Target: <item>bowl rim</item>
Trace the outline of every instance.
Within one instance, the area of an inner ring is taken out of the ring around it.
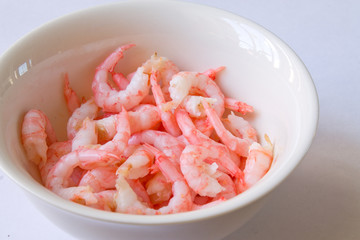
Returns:
[[[311,91],[309,95],[312,99],[313,106],[311,106],[309,116],[311,124],[302,139],[302,143],[291,156],[291,161],[288,161],[282,171],[279,171],[276,177],[269,178],[264,182],[251,188],[245,192],[214,207],[200,210],[174,214],[150,216],[118,213],[112,213],[83,206],[61,198],[56,195],[38,183],[34,181],[30,175],[21,176],[0,161],[0,167],[3,172],[18,185],[29,193],[37,197],[47,204],[70,213],[96,220],[116,223],[138,225],[164,225],[198,221],[223,215],[251,204],[262,198],[269,193],[281,183],[295,168],[300,162],[308,150],[316,133],[319,115],[319,104],[318,97],[314,83],[305,65],[292,49],[276,35],[257,23],[229,11],[201,4],[179,1],[151,0],[152,4],[166,4],[178,7],[191,7],[207,13],[215,13],[247,23],[274,41],[289,54],[293,56],[293,60],[297,62],[296,64],[302,72],[304,77],[310,87]],[[30,35],[35,34],[43,28],[59,22],[71,16],[74,16],[80,13],[85,14],[98,8],[121,7],[125,7],[127,4],[132,5],[150,1],[144,0],[116,2],[94,6],[70,13],[54,19],[36,28],[18,40],[0,56],[0,63],[19,44],[27,39]]]

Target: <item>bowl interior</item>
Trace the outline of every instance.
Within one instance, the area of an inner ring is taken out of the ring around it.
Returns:
[[[0,58],[0,105],[0,132],[1,166],[4,171],[21,186],[43,199],[73,211],[77,208],[91,216],[99,213],[95,210],[82,208],[76,204],[66,203],[40,185],[37,170],[26,160],[20,140],[20,127],[24,114],[31,108],[40,109],[46,113],[54,127],[59,139],[64,139],[68,115],[63,95],[63,75],[68,72],[71,85],[79,95],[88,98],[91,94],[91,83],[97,65],[112,51],[118,46],[134,42],[137,46],[127,51],[123,60],[118,64],[117,69],[125,74],[133,71],[155,52],[172,60],[183,71],[202,71],[224,65],[226,68],[219,76],[217,81],[226,95],[246,102],[254,107],[255,113],[245,116],[256,128],[261,139],[267,133],[275,147],[275,161],[270,171],[256,186],[232,200],[203,214],[197,214],[196,218],[227,211],[246,204],[269,191],[285,178],[296,165],[307,150],[315,131],[317,119],[317,102],[316,93],[310,77],[302,63],[290,49],[275,36],[261,27],[245,19],[217,9],[185,3],[165,2],[119,3],[86,10],[59,19],[43,26],[20,40]],[[105,212],[97,216],[108,217]]]

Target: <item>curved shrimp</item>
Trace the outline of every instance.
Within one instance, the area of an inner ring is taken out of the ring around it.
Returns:
[[[119,173],[116,185],[117,191],[115,198],[117,205],[116,211],[125,213],[148,214],[168,214],[187,211],[192,208],[191,192],[188,186],[184,180],[180,172],[176,168],[170,160],[163,154],[156,154],[156,161],[161,161],[158,163],[160,169],[168,180],[172,182],[172,191],[173,195],[168,204],[169,205],[164,206],[157,210],[152,208],[147,207],[144,203],[139,200],[137,195],[130,186],[123,176]]]
[[[270,141],[266,135],[266,139],[268,143],[268,146],[264,148],[259,144],[255,142],[251,144],[249,149],[249,153],[244,170],[244,180],[247,188],[251,187],[263,177],[267,173],[271,166],[273,157],[273,147]]]
[[[116,155],[121,155],[127,147],[129,138],[131,134],[130,130],[130,126],[128,116],[128,114],[124,107],[122,110],[119,114],[116,115],[116,133],[112,140],[107,142],[99,147],[98,149],[100,150],[104,150],[112,153]]]
[[[161,106],[165,103],[165,99],[159,84],[158,83],[158,79],[159,72],[152,72],[151,76],[150,77],[150,81],[152,86],[152,90],[155,100],[157,106],[160,113],[161,120],[164,127],[167,132],[176,137],[181,135],[181,131],[172,112],[170,111],[163,110]]]
[[[214,68],[212,68],[205,71],[200,74],[202,74],[207,76],[213,80],[217,79],[216,78],[216,74],[221,71],[225,69],[225,66],[221,66],[219,67],[212,69]]]
[[[77,132],[82,126],[83,121],[87,118],[91,119],[95,118],[99,110],[98,107],[93,99],[89,99],[89,100],[82,104],[81,105],[80,107],[76,109],[70,117],[67,124],[67,133],[68,139],[73,139],[75,136]]]
[[[206,148],[215,152],[218,157],[214,159],[218,164],[220,166],[224,168],[229,173],[233,176],[238,175],[242,175],[241,171],[236,164],[238,161],[238,159],[233,160],[233,156],[226,147],[222,144],[218,143],[211,139],[207,136],[200,132],[195,126],[188,114],[185,110],[180,109],[176,112],[176,116],[179,126],[182,131],[184,136],[190,144],[202,146]]]
[[[181,141],[175,137],[165,132],[153,130],[147,130],[136,134],[132,135],[129,141],[129,145],[137,145],[145,143],[152,145],[163,152],[167,156],[173,161],[177,162],[178,165],[178,160],[185,146],[185,144]]]
[[[206,163],[205,160],[209,158],[215,158],[218,156],[214,156],[213,151],[201,146],[189,145],[185,147],[185,148],[180,158],[180,164],[181,170],[187,182],[192,189],[201,196],[205,196],[214,197],[219,193],[224,190],[217,180],[215,175],[218,167],[215,163],[211,164]]]
[[[66,102],[66,105],[68,109],[69,113],[71,113],[72,114],[76,109],[80,107],[81,104],[79,99],[77,95],[73,89],[71,89],[69,81],[68,75],[69,74],[65,73],[64,80],[64,94]]]
[[[28,158],[30,160],[36,164],[42,163],[46,163],[47,158],[46,154],[47,154],[48,145],[56,142],[56,138],[55,133],[48,118],[42,111],[33,109],[27,112],[24,118],[22,125],[22,140],[25,151]]]
[[[199,94],[211,98],[215,99],[213,106],[217,114],[221,117],[224,112],[224,96],[220,89],[217,85],[212,79],[205,75],[200,73],[192,72],[180,72],[173,76],[172,80],[170,81],[170,85],[169,89],[170,95],[173,101],[172,106],[175,102],[175,107],[180,104],[185,98],[187,96],[191,93]]]
[[[93,145],[97,144],[98,137],[97,134],[95,123],[94,121],[89,119],[90,118],[83,119],[82,126],[78,131],[72,141],[72,151],[79,149],[79,148]]]
[[[151,201],[154,205],[159,205],[163,203],[168,201],[171,198],[172,194],[172,188],[171,183],[167,181],[165,177],[161,171],[159,171],[149,180],[146,183],[145,187],[149,197]]]
[[[235,136],[246,139],[251,139],[252,141],[257,142],[257,134],[256,130],[252,127],[250,123],[243,118],[234,114],[235,113],[231,112],[224,121],[224,123],[227,127]]]
[[[254,141],[251,139],[242,138],[236,137],[227,130],[224,126],[219,117],[216,113],[214,109],[210,107],[206,101],[202,101],[203,105],[205,109],[205,111],[217,134],[220,138],[223,143],[231,150],[237,153],[238,155],[246,157],[248,156],[248,152],[250,144]]]
[[[123,58],[124,51],[134,46],[134,44],[129,44],[120,47],[107,57],[103,63],[98,66],[95,75],[94,79],[92,83],[92,88],[95,98],[96,103],[107,112],[119,112],[121,109],[123,107],[128,110],[139,104],[144,97],[148,95],[150,89],[149,78],[148,72],[151,71],[152,63],[152,59],[148,60],[140,67],[136,71],[132,77],[130,82],[124,90],[117,90],[112,88],[107,81],[108,72],[112,73],[116,64],[117,64],[119,60]]]
[[[253,107],[249,105],[244,102],[239,101],[235,99],[229,98],[225,98],[225,108],[230,109],[230,110],[238,112],[244,115],[247,113],[252,112],[253,112]]]
[[[156,128],[159,124],[161,120],[160,115],[156,106],[148,104],[142,104],[128,111],[128,117],[130,126],[131,134],[134,134],[141,131]],[[95,122],[98,133],[99,142],[106,142],[110,140],[115,136],[116,132],[116,115],[114,114],[107,117],[101,119],[95,120]]]
[[[94,195],[97,201],[96,203],[92,204],[88,204],[88,206],[94,208],[107,211],[112,212],[115,210],[116,206],[114,201],[114,197],[116,193],[116,190],[105,190],[103,191],[94,193],[93,195]]]
[[[79,186],[90,186],[94,193],[95,192],[99,192],[104,191],[108,189],[113,189],[115,188],[116,176],[117,166],[108,166],[104,167],[100,167],[87,171],[82,177],[78,185]]]
[[[154,156],[147,151],[142,147],[138,147],[135,151],[117,170],[118,174],[121,174],[128,179],[136,179],[141,178],[145,176],[149,173],[151,165],[152,165]]]
[[[131,131],[132,134],[146,130],[155,128],[161,122],[161,118],[157,108],[156,106],[148,104],[141,104],[130,111],[128,112]]]
[[[44,185],[47,185],[48,179],[48,175],[51,170],[55,165],[60,158],[71,151],[71,147],[72,145],[71,141],[67,141],[63,142],[55,142],[48,147],[47,154],[47,161],[45,162],[40,162],[39,165],[40,174]]]
[[[89,149],[83,149],[81,150],[73,151],[61,157],[59,160],[51,170],[48,175],[48,179],[46,187],[53,191],[58,195],[66,199],[77,202],[81,203],[85,203],[87,205],[96,203],[97,201],[90,186],[67,187],[68,180],[72,173],[75,167],[80,167],[87,170],[92,169],[98,167],[103,167],[111,165],[119,162],[119,158],[115,155],[104,151]]]

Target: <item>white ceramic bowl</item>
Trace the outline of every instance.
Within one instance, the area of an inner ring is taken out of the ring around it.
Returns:
[[[119,3],[92,8],[62,17],[35,30],[15,43],[0,59],[0,161],[1,169],[22,188],[26,191],[31,201],[58,227],[77,237],[87,239],[169,239],[220,239],[237,229],[251,217],[259,209],[267,195],[289,175],[305,154],[310,145],[316,130],[318,115],[318,103],[316,91],[310,76],[302,62],[288,46],[271,33],[253,22],[228,12],[204,6],[174,1],[134,1]],[[95,210],[61,199],[40,184],[37,171],[26,159],[20,140],[20,125],[25,112],[31,108],[39,108],[48,115],[60,138],[64,137],[65,122],[68,116],[62,94],[62,77],[64,72],[68,72],[73,86],[78,93],[84,96],[89,96],[91,91],[90,87],[95,68],[108,54],[118,46],[130,42],[138,46],[128,51],[119,68],[125,71],[133,70],[154,52],[173,60],[182,70],[203,71],[211,67],[226,66],[226,70],[220,74],[219,84],[227,95],[245,101],[253,106],[256,112],[250,120],[262,137],[266,132],[275,144],[275,161],[270,171],[259,183],[244,193],[217,206],[204,210],[161,216],[146,216],[128,215]]]

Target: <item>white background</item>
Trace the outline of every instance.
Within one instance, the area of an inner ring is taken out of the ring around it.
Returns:
[[[308,153],[301,163],[285,182],[277,188],[271,198],[260,212],[243,227],[224,240],[257,240],[268,239],[285,240],[290,239],[294,240],[315,239],[337,240],[360,239],[360,28],[360,1],[352,0],[337,1],[333,0],[304,1],[266,0],[214,1],[196,0],[192,2],[201,3],[230,11],[254,21],[273,32],[290,45],[300,57],[308,68],[316,85],[320,102],[320,119],[317,135]],[[92,6],[115,1],[107,0],[49,0],[0,0],[0,55],[18,39],[40,25],[68,13]],[[44,217],[32,206],[19,187],[0,171],[0,239],[73,239],[69,235],[56,227]]]

